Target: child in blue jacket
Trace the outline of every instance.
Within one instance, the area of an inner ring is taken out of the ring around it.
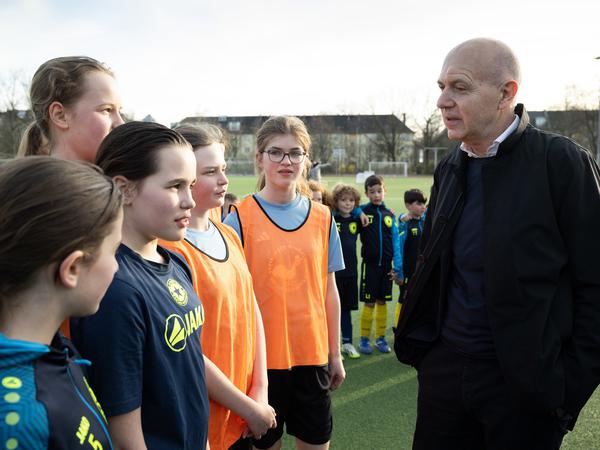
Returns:
[[[370,224],[360,234],[362,246],[362,257],[360,291],[360,297],[364,305],[361,317],[361,336],[359,351],[364,354],[371,354],[373,350],[370,341],[373,317],[375,314],[376,330],[376,337],[375,346],[381,353],[389,353],[391,350],[385,338],[385,331],[387,323],[387,307],[386,303],[392,299],[392,282],[402,271],[402,262],[399,249],[399,236],[395,217],[392,211],[387,208],[384,203],[385,189],[383,178],[377,175],[371,175],[365,181],[365,192],[370,201],[365,205],[361,206],[363,213],[367,215]]]

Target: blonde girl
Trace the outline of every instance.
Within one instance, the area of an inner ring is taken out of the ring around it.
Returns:
[[[83,56],[53,58],[47,61],[38,68],[32,79],[30,91],[30,99],[34,120],[27,128],[19,147],[18,156],[49,155],[65,159],[93,162],[101,142],[110,131],[123,123],[120,113],[121,99],[114,75],[110,69],[95,59]]]

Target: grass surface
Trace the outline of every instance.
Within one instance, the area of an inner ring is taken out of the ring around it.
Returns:
[[[334,422],[334,432],[330,448],[337,450],[399,450],[410,449],[416,416],[417,380],[413,369],[398,362],[393,353],[384,355],[375,350],[373,355],[363,355],[357,360],[344,360],[347,377],[342,387],[332,394]],[[581,413],[574,431],[566,435],[562,448],[568,450],[600,450],[600,390],[597,390]],[[428,197],[432,179],[428,177],[389,178],[385,178],[386,188],[386,204],[398,214],[404,212],[403,197],[404,191],[411,188],[420,188]],[[231,176],[229,191],[241,196],[254,192],[256,177]],[[330,190],[338,181],[354,185],[363,193],[363,187],[354,183],[354,177],[327,177],[322,181]],[[388,307],[388,324],[387,335],[392,345],[391,331],[395,302],[389,302]],[[354,343],[358,343],[357,332],[359,325],[360,310],[353,313]],[[284,448],[294,448],[293,441],[289,436],[284,439]],[[394,300],[398,295],[398,287],[394,286]],[[360,202],[367,202],[363,194]]]
[[[404,191],[413,188],[420,188],[428,198],[432,181],[432,177],[386,177],[384,181],[386,185],[386,189],[385,204],[397,214],[405,211],[403,199]],[[247,194],[255,192],[256,182],[256,177],[252,176],[230,176],[230,185],[228,191],[238,195],[240,198]],[[323,183],[330,191],[338,183],[343,183],[350,184],[356,187],[361,194],[361,203],[367,203],[363,184],[356,184],[354,177],[338,177],[332,176],[323,179]]]

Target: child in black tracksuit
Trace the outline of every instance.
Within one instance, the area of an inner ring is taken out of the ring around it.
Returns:
[[[361,336],[359,351],[365,354],[371,354],[373,350],[370,343],[370,339],[373,317],[375,315],[377,337],[375,343],[376,348],[383,353],[389,353],[391,350],[385,338],[385,331],[387,323],[387,309],[386,302],[392,299],[392,279],[397,278],[397,274],[402,272],[402,263],[399,250],[399,236],[394,213],[384,205],[385,188],[383,178],[377,175],[370,175],[365,182],[365,193],[371,202],[361,206],[362,211],[368,216],[370,224],[361,233],[362,252],[361,279],[360,285],[361,299],[364,304],[361,319]]]
[[[351,311],[358,309],[358,281],[356,248],[357,238],[361,230],[361,221],[356,215],[360,198],[360,192],[352,186],[344,184],[337,184],[332,193],[332,198],[334,217],[340,237],[345,266],[345,270],[335,272],[336,282],[340,298],[341,316],[342,353],[352,359],[359,358],[360,355],[352,343],[352,326]]]
[[[397,274],[398,276],[397,281],[400,286],[400,293],[396,307],[394,324],[397,324],[401,310],[403,300],[406,294],[409,281],[415,271],[421,236],[425,219],[426,209],[426,199],[422,191],[418,189],[412,189],[404,192],[404,198],[405,206],[408,212],[400,216],[398,221],[399,239],[399,247],[402,259],[402,264],[401,269]]]

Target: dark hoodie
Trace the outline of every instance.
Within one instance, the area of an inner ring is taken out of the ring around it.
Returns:
[[[34,450],[41,449],[101,449],[105,450],[113,448],[108,434],[106,419],[96,399],[83,374],[81,364],[88,365],[88,361],[80,359],[70,342],[56,334],[50,346],[36,343],[10,339],[0,333],[0,447]]]

